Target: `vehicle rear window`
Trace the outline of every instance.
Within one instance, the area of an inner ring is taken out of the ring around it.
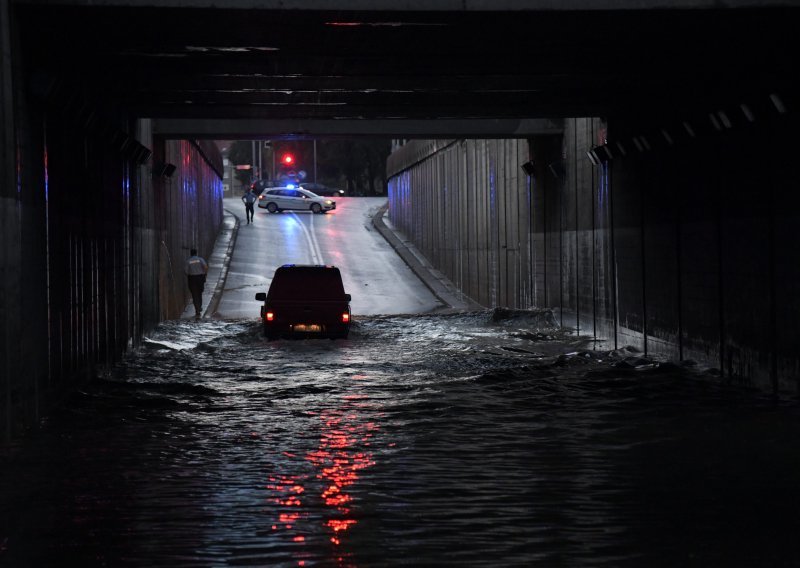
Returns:
[[[282,267],[277,269],[269,289],[268,300],[285,300],[315,298],[320,299],[334,299],[341,300],[345,292],[343,286],[339,269],[334,267]]]

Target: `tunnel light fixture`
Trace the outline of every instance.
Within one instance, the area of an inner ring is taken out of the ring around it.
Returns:
[[[773,104],[778,112],[782,114],[787,113],[787,109],[785,105],[780,97],[777,93],[770,94],[770,99]]]
[[[557,179],[561,179],[565,176],[566,170],[564,160],[557,160],[548,164],[548,169],[553,176]]]
[[[535,176],[535,165],[533,161],[529,160],[522,164],[521,167],[525,173],[527,175],[531,177]]]
[[[164,177],[170,177],[175,173],[176,167],[174,164],[162,162],[156,163],[153,168],[153,176],[157,178]]]
[[[755,122],[755,116],[750,108],[747,104],[742,103],[740,106],[741,111],[749,122]]]
[[[133,159],[136,164],[140,165],[144,165],[148,161],[152,154],[152,151],[139,143],[137,147],[133,153]]]
[[[632,140],[636,148],[639,153],[643,153],[651,149],[650,144],[644,136],[635,136]]]
[[[593,148],[587,154],[590,160],[594,165],[598,165],[609,162],[614,158],[613,153],[608,145],[600,145]]]

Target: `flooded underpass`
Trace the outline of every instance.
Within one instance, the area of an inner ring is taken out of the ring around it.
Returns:
[[[488,311],[445,315],[359,317],[348,340],[265,341],[258,321],[230,320],[165,322],[138,351],[103,377],[74,392],[22,448],[3,459],[0,565],[18,566],[796,566],[800,457],[797,401],[779,401],[721,380],[713,370],[650,360],[629,349],[599,351],[580,339],[554,330],[549,312]]]

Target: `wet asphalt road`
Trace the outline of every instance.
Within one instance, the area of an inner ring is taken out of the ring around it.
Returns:
[[[25,448],[3,464],[0,565],[14,566],[797,566],[800,556],[796,543],[800,428],[795,402],[778,402],[720,381],[713,372],[647,360],[632,351],[587,351],[581,341],[549,329],[547,313],[485,312],[443,315],[370,316],[359,318],[349,340],[264,341],[257,321],[237,320],[165,323],[138,352],[104,378],[74,393]]]
[[[337,209],[324,215],[315,215],[308,211],[287,212],[272,214],[258,207],[252,224],[245,223],[243,203],[235,198],[225,199],[225,209],[240,218],[239,226],[222,297],[214,318],[258,318],[259,305],[254,299],[255,293],[267,291],[275,269],[284,264],[325,264],[339,266],[345,289],[352,297],[351,307],[354,314],[364,315],[421,313],[444,306],[415,275],[375,228],[372,218],[386,202],[386,198],[371,197],[355,198],[336,198]],[[185,317],[190,318],[194,314],[187,312]]]

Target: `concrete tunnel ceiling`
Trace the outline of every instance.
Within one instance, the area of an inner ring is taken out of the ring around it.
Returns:
[[[406,2],[407,10],[384,9],[388,2],[170,2],[153,6],[146,2],[14,2],[31,91],[50,101],[76,91],[112,113],[155,118],[165,134],[205,138],[378,134],[389,137],[514,136],[553,129],[552,119],[580,116],[623,117],[644,122],[768,100],[773,92],[793,101],[794,53],[799,52],[798,3],[731,2],[723,9],[720,3],[682,2],[683,9],[661,9],[647,2]]]

